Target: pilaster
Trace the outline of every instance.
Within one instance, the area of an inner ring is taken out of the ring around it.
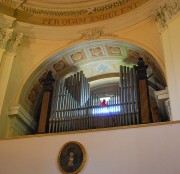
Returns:
[[[12,67],[14,59],[16,55],[16,51],[17,47],[20,43],[22,39],[23,35],[22,33],[8,32],[6,34],[6,31],[2,38],[4,38],[1,44],[1,49],[6,51],[2,51],[3,53],[2,59],[0,67],[0,84],[1,88],[0,95],[0,116],[1,114],[1,113],[5,96],[6,95],[6,91],[8,84],[9,79]]]
[[[168,106],[170,102],[170,106],[168,110],[172,111],[171,112],[170,117],[173,120],[171,121],[180,120],[180,115],[179,117],[180,109],[179,105],[180,97],[180,91],[179,93],[180,85],[180,79],[179,81],[180,69],[179,67],[180,63],[180,58],[179,60],[180,51],[179,47],[180,41],[179,30],[180,32],[180,2],[179,0],[175,0],[167,1],[164,0],[159,6],[160,7],[156,10],[155,17],[155,21],[159,22],[161,30],[160,31],[163,48],[164,54],[164,58],[166,69],[166,74],[168,87],[169,97]]]

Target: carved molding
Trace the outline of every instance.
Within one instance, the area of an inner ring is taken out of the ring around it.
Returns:
[[[29,115],[23,107],[19,105],[20,106],[15,106],[10,109],[9,109],[8,113],[10,120],[10,124],[9,131],[8,135],[11,136],[26,135],[33,134],[35,132],[37,125],[37,124],[33,118]]]
[[[16,9],[18,7],[25,1],[23,0],[0,0],[0,2],[11,7]]]
[[[0,30],[0,47],[1,49],[5,49],[8,41],[11,37],[12,35],[13,30],[11,29],[4,29]]]
[[[75,16],[83,15],[87,15],[106,11],[107,10],[111,10],[118,7],[122,6],[128,3],[132,2],[132,0],[116,0],[115,2],[104,5],[99,6],[90,8],[83,9],[63,11],[43,8],[38,8],[25,4],[25,2],[22,6],[23,0],[0,0],[0,2],[1,2],[14,8],[17,8],[18,6],[18,10],[20,10],[24,12],[37,15],[54,16],[72,16],[77,15]]]
[[[11,37],[11,39],[9,39],[7,43],[6,50],[11,53],[15,53],[18,46],[20,44],[23,37],[23,33],[16,33],[14,31]]]
[[[106,33],[103,31],[104,27],[94,27],[92,28],[88,28],[80,31],[79,33],[81,33],[81,37],[78,39],[91,40],[98,39],[99,37],[104,36],[116,37],[116,35],[110,33]]]
[[[161,28],[162,27],[165,27],[167,22],[168,21],[174,16],[178,13],[180,12],[180,1],[178,0],[172,0],[169,2],[165,2],[159,6],[159,7],[155,12],[154,16],[153,16],[155,21],[160,23]]]

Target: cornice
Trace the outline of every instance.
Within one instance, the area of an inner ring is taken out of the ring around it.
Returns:
[[[51,9],[47,8],[37,7],[27,4],[26,3],[24,0],[0,0],[0,2],[4,4],[13,8],[16,8],[21,11],[27,13],[35,15],[58,17],[67,16],[75,16],[88,15],[93,14],[100,13],[111,10],[115,10],[117,8],[122,6],[122,7],[127,4],[135,1],[137,0],[117,0],[111,3],[109,3],[92,7],[78,9],[72,10]]]
[[[15,9],[21,5],[24,1],[25,0],[0,0],[0,3],[2,3],[10,7]]]
[[[15,18],[10,16],[0,13],[0,27],[3,28],[10,28],[15,20],[17,19]]]
[[[16,117],[17,118],[23,122],[30,128],[33,130],[35,130],[35,129],[37,125],[37,123],[35,121],[28,113],[21,105],[17,105],[19,106],[15,106],[11,107],[8,111],[8,114],[10,118]]]

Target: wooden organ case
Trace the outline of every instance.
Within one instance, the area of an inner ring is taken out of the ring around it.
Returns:
[[[98,96],[90,93],[90,86],[87,79],[82,71],[75,74],[67,78],[63,81],[60,79],[56,80],[54,87],[52,98],[52,101],[50,100],[51,90],[49,90],[49,95],[47,90],[45,90],[41,109],[40,120],[49,120],[47,121],[39,121],[39,129],[38,133],[42,133],[49,132],[49,133],[70,131],[92,129],[114,127],[131,125],[144,123],[148,123],[152,122],[150,107],[149,96],[147,81],[147,76],[146,72],[147,66],[144,62],[142,58],[139,58],[138,65],[132,68],[124,66],[120,66],[120,74],[119,86],[118,90],[114,96],[110,98],[106,106],[100,106],[100,100]],[[51,102],[51,108],[46,106]],[[49,80],[53,83],[55,80]]]

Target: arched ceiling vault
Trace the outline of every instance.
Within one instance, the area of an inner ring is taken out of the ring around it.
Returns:
[[[42,88],[42,79],[44,79],[48,71],[52,71],[55,78],[60,78],[62,79],[76,73],[76,72],[83,71],[85,75],[88,79],[90,83],[92,89],[98,88],[112,84],[113,85],[118,83],[118,77],[120,64],[131,67],[134,65],[136,65],[139,57],[143,57],[146,63],[149,66],[148,71],[148,76],[152,75],[150,79],[151,85],[152,86],[160,89],[165,87],[165,83],[164,78],[158,65],[154,58],[145,50],[141,48],[131,44],[113,40],[103,39],[105,40],[94,40],[79,44],[51,56],[47,62],[40,66],[31,78],[31,81],[27,81],[24,87],[24,92],[20,98],[23,99],[19,102],[23,103],[22,105],[34,107],[36,103],[40,92]]]

